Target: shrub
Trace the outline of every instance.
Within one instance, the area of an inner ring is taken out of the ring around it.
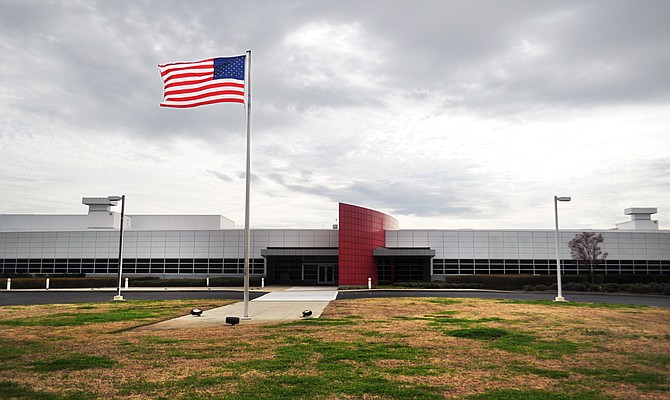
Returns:
[[[405,288],[415,288],[434,289],[438,288],[449,289],[485,289],[500,290],[551,291],[557,290],[556,275],[455,275],[446,277],[444,281],[420,282],[398,282],[391,285],[392,287]],[[609,283],[589,284],[586,275],[563,275],[562,280],[564,290],[572,291],[611,292],[622,292],[627,291],[633,284]],[[647,283],[639,283],[631,289],[633,293],[667,293],[670,289],[670,283],[664,283],[665,276],[657,282],[652,280]],[[648,280],[654,278],[661,278],[659,275],[647,276],[640,275],[641,280]],[[603,281],[609,279],[618,280],[611,275],[598,280]],[[634,279],[627,275],[623,280]]]
[[[564,285],[562,285],[563,289],[563,290],[570,291],[585,291],[589,290],[587,284],[581,283],[568,283]]]
[[[116,287],[118,283],[117,278],[111,277],[91,277],[89,278],[54,278],[50,279],[50,288],[89,288]]]
[[[628,289],[628,292],[641,294],[642,293],[647,293],[649,289],[649,287],[650,286],[639,283],[635,283],[635,284],[630,285]]]
[[[622,292],[627,290],[629,285],[627,285],[616,283],[607,283],[602,285],[601,286],[601,291],[611,293]]]
[[[13,278],[11,279],[18,278],[27,278],[31,277],[31,275],[26,273],[0,273],[0,278]]]
[[[601,290],[601,286],[596,284],[589,284],[587,290],[590,292],[600,292]]]
[[[648,289],[647,293],[652,293],[667,294],[667,291],[670,290],[670,284],[664,283],[650,283],[652,284],[648,284]]]
[[[140,277],[129,277],[129,282],[131,285],[135,282],[139,281],[156,280],[160,280],[160,277],[156,276],[144,276]]]
[[[227,277],[218,277],[214,278],[210,278],[210,286],[229,287],[240,287],[244,286],[243,278]],[[250,286],[260,286],[261,282],[261,277],[250,277],[249,282]]]
[[[44,289],[46,285],[46,279],[42,278],[12,278],[11,285],[11,289]]]
[[[35,279],[36,278],[82,278],[86,276],[86,274],[82,273],[69,273],[71,274],[63,273],[58,273],[56,274],[34,274]]]
[[[601,274],[596,276],[596,283],[602,284],[609,283],[629,284],[640,283],[670,283],[670,275],[636,274]]]
[[[670,284],[666,283],[636,283],[634,284],[626,285],[626,291],[630,293],[643,294],[650,293],[659,294],[663,294],[667,295],[670,294]]]
[[[193,287],[206,286],[206,279],[179,278],[175,279],[160,279],[138,280],[133,281],[132,286],[139,287]]]

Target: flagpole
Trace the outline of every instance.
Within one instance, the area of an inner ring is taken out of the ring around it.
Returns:
[[[250,319],[249,314],[249,281],[251,237],[250,232],[250,191],[251,175],[250,171],[251,167],[251,154],[250,150],[251,146],[251,50],[247,50],[246,55],[246,60],[247,64],[245,82],[247,118],[246,119],[246,188],[245,211],[245,230],[244,267],[244,306],[243,319]]]

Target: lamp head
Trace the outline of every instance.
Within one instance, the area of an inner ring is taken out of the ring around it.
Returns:
[[[555,196],[555,199],[558,201],[568,202],[571,201],[571,197],[567,196]]]

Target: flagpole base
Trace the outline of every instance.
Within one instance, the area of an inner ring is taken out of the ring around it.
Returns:
[[[115,295],[112,300],[113,301],[125,301],[124,297],[121,295]]]
[[[565,298],[561,296],[557,296],[554,300],[556,302],[566,302]]]

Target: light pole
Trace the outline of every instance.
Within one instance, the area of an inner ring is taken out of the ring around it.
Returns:
[[[561,269],[560,255],[559,246],[559,239],[558,216],[558,201],[567,202],[571,201],[571,197],[564,196],[560,197],[558,196],[554,196],[555,220],[555,236],[556,258],[557,268],[557,296],[554,301],[561,302],[566,301],[562,294]]]
[[[122,277],[123,257],[123,241],[124,219],[125,195],[120,196],[108,196],[107,200],[116,202],[121,200],[121,219],[120,223],[119,236],[120,234],[119,243],[118,268],[117,294],[113,297],[113,301],[120,301],[125,300],[121,294]]]

